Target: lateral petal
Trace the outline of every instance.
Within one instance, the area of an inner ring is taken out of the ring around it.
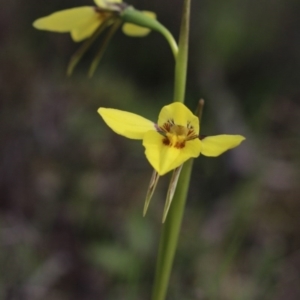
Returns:
[[[133,37],[143,37],[149,34],[151,30],[149,28],[143,27],[130,23],[126,23],[122,26],[122,30],[125,35]]]
[[[214,136],[206,137],[201,140],[202,147],[201,150],[201,154],[208,156],[214,157],[219,155],[228,150],[238,146],[244,139],[246,138],[240,135],[216,135],[218,136]]]
[[[133,139],[143,139],[146,132],[151,131],[155,131],[155,124],[149,120],[140,116],[139,115],[124,111],[115,109],[103,108],[98,108],[98,112],[110,128],[117,133],[128,138]]]
[[[193,114],[185,105],[180,102],[175,102],[171,104],[170,105],[164,106],[160,112],[158,120],[158,125],[161,126],[169,120],[173,120],[176,125],[180,125],[186,127],[189,123],[192,127],[193,126],[195,134],[199,134],[199,121],[198,117]]]
[[[95,11],[94,7],[90,6],[85,6],[81,7],[77,7],[56,12],[44,17],[38,19],[34,21],[33,25],[36,29],[52,31],[64,33],[62,32],[69,32],[90,22],[90,20],[94,20],[97,15],[96,11]]]
[[[88,20],[86,23],[79,27],[71,31],[71,36],[74,42],[79,42],[89,37],[94,33],[104,20],[100,15],[94,15],[94,17]]]

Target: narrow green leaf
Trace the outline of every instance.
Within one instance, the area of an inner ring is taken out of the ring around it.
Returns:
[[[153,172],[149,185],[147,192],[146,198],[143,211],[143,216],[145,216],[151,199],[156,187],[157,183],[159,179],[159,175],[158,174],[154,169]]]
[[[171,180],[169,186],[166,200],[163,214],[162,223],[164,223],[166,219],[170,206],[174,196],[178,181],[180,173],[183,165],[179,166],[181,167],[176,168],[173,172]]]
[[[118,20],[114,22],[114,23],[107,34],[102,42],[99,50],[98,51],[98,52],[94,58],[89,69],[88,76],[91,78],[93,75],[100,61],[103,56],[106,49],[111,39],[117,30],[120,26],[122,22],[121,20]]]
[[[67,69],[67,76],[71,76],[75,67],[76,67],[79,62],[83,56],[95,41],[98,37],[104,30],[106,28],[110,25],[114,19],[115,18],[109,18],[99,26],[99,27],[91,37],[83,43],[79,49],[73,54],[69,62]]]

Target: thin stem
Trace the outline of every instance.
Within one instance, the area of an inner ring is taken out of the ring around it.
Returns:
[[[191,172],[193,163],[192,158],[183,165],[183,166],[173,201],[169,211],[168,216],[165,223],[164,222],[163,230],[160,241],[159,252],[158,260],[157,261],[155,279],[152,300],[164,300],[166,296],[171,271],[178,240],[179,232],[180,231],[183,214],[187,196],[189,185]]]
[[[180,33],[178,54],[176,59],[175,74],[174,98],[174,102],[176,101],[180,102],[184,102],[185,96],[186,82],[187,72],[188,54],[189,32],[190,8],[191,0],[184,0],[184,7],[181,26]]]
[[[174,38],[168,29],[164,26],[157,20],[153,18],[151,18],[142,12],[134,9],[135,8],[129,7],[123,11],[121,15],[121,19],[122,18],[124,22],[132,23],[140,26],[148,28],[161,33],[166,39],[168,42],[172,51],[174,58],[176,59],[178,52],[178,46]]]
[[[173,54],[175,60],[176,60],[178,53],[178,46],[173,36],[167,28],[163,27],[160,32],[161,32],[168,42]]]
[[[168,215],[164,224],[160,241],[158,258],[157,261],[154,285],[153,289],[152,300],[164,300],[166,296],[171,272],[175,253],[176,251],[179,234],[189,186],[193,162],[191,158],[183,166],[174,197]],[[176,58],[175,75],[174,101],[184,102],[187,70],[188,52],[188,43],[190,11],[190,4],[191,0],[184,0],[183,14],[180,32],[178,54]]]

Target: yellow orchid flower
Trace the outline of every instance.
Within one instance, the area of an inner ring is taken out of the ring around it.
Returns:
[[[56,12],[44,17],[37,19],[32,25],[37,29],[65,33],[70,33],[73,41],[78,42],[82,41],[92,36],[96,32],[99,27],[107,21],[107,25],[111,25],[117,20],[124,9],[129,6],[121,1],[123,0],[94,0],[95,6],[87,6],[77,7]],[[124,23],[123,32],[128,35],[134,37],[147,35],[150,31],[150,29],[129,23]],[[155,14],[151,12],[144,12],[144,14],[151,18],[156,18]]]
[[[175,102],[169,105],[164,106],[160,112],[157,124],[140,116],[132,113],[114,109],[99,107],[98,112],[110,128],[117,133],[131,139],[136,139],[143,140],[143,145],[145,148],[145,154],[148,160],[154,169],[159,175],[163,175],[170,171],[179,167],[190,158],[196,158],[201,154],[213,157],[218,156],[224,152],[239,145],[245,138],[240,135],[219,135],[206,137],[200,141],[199,135],[200,129],[198,117],[193,114],[185,105],[179,102]]]
[[[99,108],[98,112],[109,127],[117,133],[131,139],[143,140],[143,145],[145,148],[145,153],[148,160],[154,169],[147,192],[144,206],[143,215],[145,215],[159,179],[159,175],[163,175],[174,169],[171,179],[167,194],[162,221],[164,223],[166,219],[177,185],[183,163],[190,158],[198,157],[201,153],[206,156],[218,156],[227,150],[231,149],[239,145],[245,138],[239,135],[220,135],[208,137],[200,139],[200,131],[199,118],[192,113],[185,105],[179,102],[175,102],[171,104],[163,107],[159,115],[157,124],[153,122],[133,113],[107,108]]]

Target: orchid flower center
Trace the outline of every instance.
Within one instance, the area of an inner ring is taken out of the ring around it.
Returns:
[[[197,138],[198,138],[198,136],[195,132],[193,126],[188,122],[186,126],[179,125],[175,125],[174,120],[169,120],[161,126],[158,127],[158,130],[164,137],[163,141],[162,139],[163,144],[172,147],[180,149],[184,148],[187,141]]]

